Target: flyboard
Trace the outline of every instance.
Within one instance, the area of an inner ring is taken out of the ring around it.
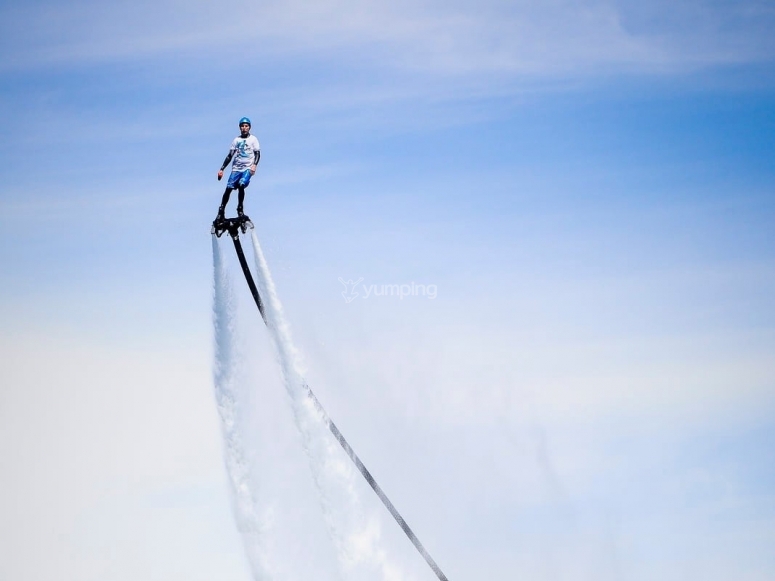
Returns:
[[[341,446],[409,539],[436,575],[440,581],[448,581],[448,579],[424,547],[420,541],[349,444],[321,404],[309,386],[304,382],[303,387],[316,408]],[[240,235],[255,227],[249,217],[243,214],[235,218],[216,219],[212,224],[211,233],[219,238],[225,233],[229,235],[233,242],[237,256],[245,278],[260,314],[265,324],[269,325],[263,304],[253,277],[246,260],[240,240]]]

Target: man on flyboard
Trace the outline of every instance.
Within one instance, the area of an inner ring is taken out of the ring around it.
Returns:
[[[233,140],[229,152],[217,174],[219,181],[223,178],[224,169],[232,161],[231,173],[216,217],[216,222],[222,221],[226,218],[224,214],[226,205],[229,201],[232,190],[238,189],[238,197],[237,214],[241,219],[244,215],[243,206],[245,194],[245,188],[249,185],[251,177],[255,174],[260,157],[260,146],[257,138],[250,134],[251,126],[250,118],[244,117],[239,120],[240,135]]]

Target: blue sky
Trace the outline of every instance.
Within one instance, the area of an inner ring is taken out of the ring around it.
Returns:
[[[209,230],[223,187],[214,179],[241,116],[248,115],[262,146],[262,162],[245,204],[263,244],[316,393],[451,579],[772,579],[775,571],[770,548],[775,540],[775,365],[775,163],[775,11],[769,2],[482,2],[298,2],[161,2],[0,3],[0,136],[0,310],[3,369],[0,408],[0,537],[11,558],[0,561],[0,578],[92,580],[250,578],[230,516],[211,381],[211,262]],[[369,284],[436,284],[438,296],[343,298],[340,277]],[[270,402],[281,385],[261,330],[246,318],[246,334],[256,342],[255,372]],[[409,546],[384,522],[385,547],[413,580],[429,578]]]

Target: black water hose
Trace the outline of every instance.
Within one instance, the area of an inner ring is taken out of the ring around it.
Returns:
[[[328,425],[329,429],[358,469],[364,478],[374,491],[409,539],[436,575],[440,581],[449,581],[445,575],[424,547],[418,538],[389,499],[331,419],[309,386],[305,382],[303,385],[316,408],[323,417]],[[257,307],[265,324],[269,326],[262,301],[243,252],[239,237],[239,233],[235,228],[234,232],[229,232],[233,241],[238,258],[248,285]]]

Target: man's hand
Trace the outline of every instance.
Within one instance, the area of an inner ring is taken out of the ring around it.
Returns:
[[[220,181],[222,179],[223,175],[223,170],[219,170],[217,176],[218,181]]]
[[[251,176],[255,174],[257,167],[255,164],[250,167]]]

